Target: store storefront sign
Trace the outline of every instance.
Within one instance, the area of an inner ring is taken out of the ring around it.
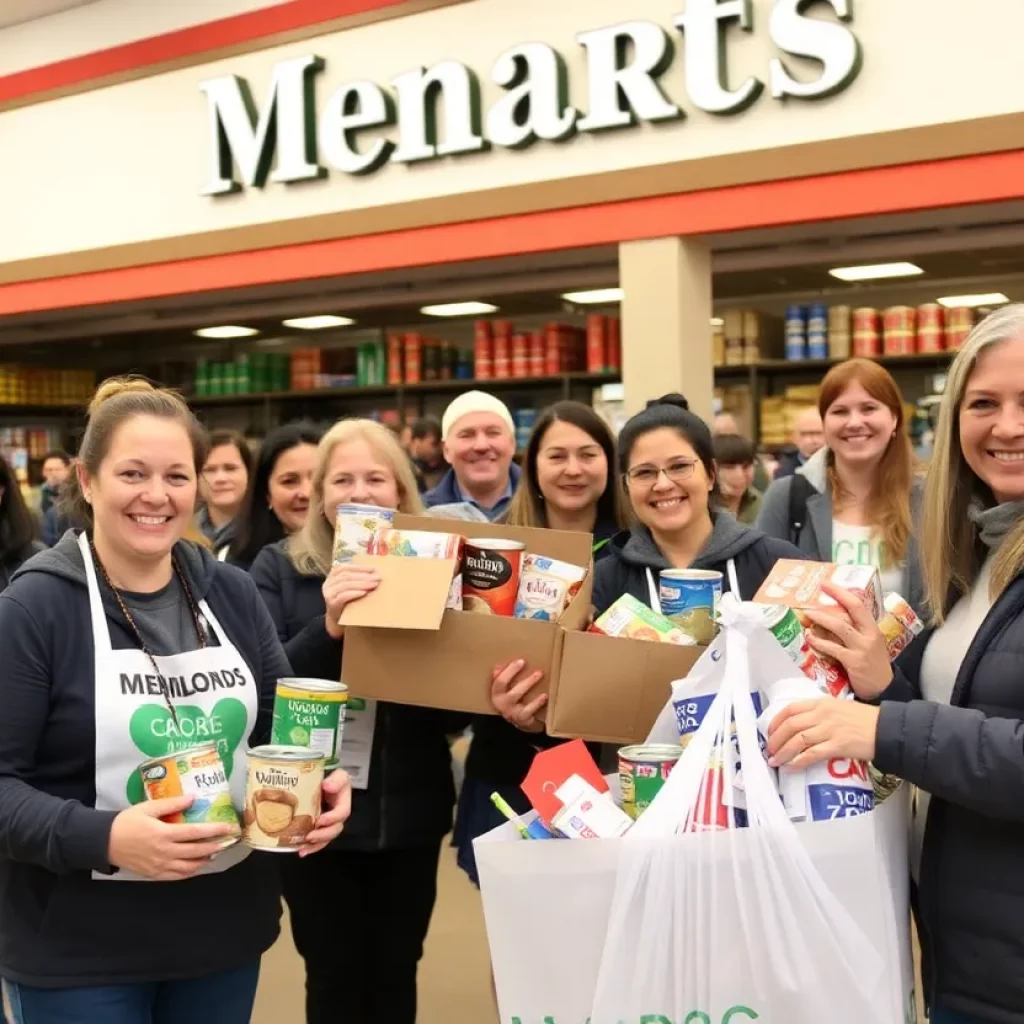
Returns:
[[[766,82],[753,75],[734,85],[727,74],[729,31],[755,32],[752,0],[688,0],[685,11],[673,20],[675,35],[651,21],[633,21],[579,33],[575,38],[585,53],[587,110],[569,104],[569,69],[565,57],[546,43],[522,43],[502,53],[491,68],[490,79],[505,92],[484,114],[480,78],[467,65],[451,60],[412,70],[391,79],[390,90],[368,80],[347,81],[333,92],[317,117],[314,83],[326,61],[312,54],[275,64],[263,108],[257,109],[248,81],[232,74],[201,83],[208,107],[210,142],[209,178],[201,194],[215,196],[272,183],[288,184],[325,177],[327,164],[343,174],[366,175],[390,163],[412,163],[484,151],[493,147],[521,149],[540,141],[560,142],[577,134],[683,120],[687,109],[670,97],[665,77],[676,61],[676,34],[682,35],[684,88],[690,107],[715,115],[737,115],[764,95]],[[767,67],[767,89],[775,101],[819,99],[842,91],[854,81],[861,67],[861,47],[851,27],[853,0],[775,0],[766,28],[779,53]],[[796,77],[791,66],[793,58],[804,58],[817,64],[817,77]],[[834,18],[812,16],[812,8],[831,8]],[[377,134],[393,128],[394,139]]]

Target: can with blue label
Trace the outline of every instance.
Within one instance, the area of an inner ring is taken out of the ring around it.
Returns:
[[[829,355],[828,340],[828,308],[823,304],[817,303],[810,306],[807,327],[807,356],[811,359],[827,359]]]
[[[807,339],[808,313],[807,308],[799,305],[791,305],[786,309],[785,324],[785,351],[787,360],[804,360],[807,356]]]
[[[675,623],[699,644],[705,645],[711,643],[717,632],[716,618],[723,587],[722,573],[708,570],[678,569],[669,569],[659,572],[659,596],[662,614]]]

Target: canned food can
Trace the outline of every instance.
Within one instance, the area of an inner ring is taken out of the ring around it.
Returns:
[[[807,341],[807,356],[811,359],[827,359],[829,356],[829,350],[827,328],[820,331],[816,330],[809,330]]]
[[[662,788],[682,754],[681,748],[677,745],[646,744],[623,747],[618,752],[619,775],[623,809],[634,821],[648,808]]]
[[[796,612],[790,606],[770,605],[764,608],[764,624],[780,644],[789,658],[800,670],[802,674],[816,683],[821,691],[834,696],[844,695],[848,689],[848,681],[845,671],[836,663],[819,655],[809,644],[805,630]]]
[[[270,744],[250,749],[248,753],[248,772],[246,802],[244,817],[244,839],[251,847],[272,852],[295,852],[302,846],[321,814],[325,758],[323,753],[303,747]]]
[[[829,311],[827,306],[821,303],[816,303],[811,305],[809,309],[807,326],[808,334],[814,333],[827,334],[829,323]]]
[[[343,683],[320,679],[286,678],[278,681],[276,689],[271,740],[272,744],[309,748],[325,755],[325,767],[333,767],[337,764],[342,742],[348,689]]]
[[[474,371],[476,379],[491,379],[493,372],[493,340],[491,323],[486,320],[477,320],[474,326]]]
[[[543,330],[537,330],[531,333],[529,340],[529,376],[534,377],[542,377],[545,372],[545,338]]]
[[[787,334],[785,341],[785,356],[788,361],[803,361],[807,356],[807,346],[804,334]]]
[[[523,334],[514,334],[512,341],[512,350],[511,365],[512,377],[521,379],[529,376],[529,345],[527,336]]]
[[[496,331],[493,340],[493,378],[498,379],[509,379],[511,372],[511,335]]]
[[[659,598],[663,615],[676,624],[699,644],[710,644],[717,632],[716,617],[723,590],[722,573],[708,570],[670,569],[661,571],[659,575]]]
[[[406,383],[420,383],[422,378],[423,338],[422,334],[414,332],[405,334],[405,373],[404,378]]]
[[[561,371],[561,352],[562,338],[560,325],[556,323],[548,323],[545,328],[544,336],[545,344],[545,359],[544,374],[551,376],[558,375]]]
[[[347,503],[337,506],[333,558],[334,564],[350,561],[355,555],[368,553],[370,541],[377,531],[390,526],[395,514],[394,510],[368,505]]]
[[[604,371],[606,366],[607,318],[602,315],[595,314],[588,316],[586,329],[587,361],[587,370],[591,373],[600,373]]]
[[[913,354],[915,350],[916,332],[916,309],[906,306],[895,306],[886,310],[884,316],[884,351],[886,355],[906,355]]]
[[[515,611],[525,547],[524,543],[502,539],[466,539],[464,551],[463,582],[463,607],[465,611],[512,617]]]
[[[620,372],[622,367],[621,352],[621,317],[608,317],[607,338],[606,369],[612,372]]]
[[[183,810],[161,819],[171,824],[227,824],[232,826],[234,832],[224,837],[223,844],[225,848],[238,842],[242,833],[238,815],[232,801],[228,777],[216,742],[210,742],[145,760],[138,767],[146,798],[152,800],[190,795],[194,797],[192,804]]]
[[[393,334],[388,336],[388,360],[387,364],[388,384],[393,385],[401,384],[403,380],[403,364],[404,360],[403,341],[402,336]]]

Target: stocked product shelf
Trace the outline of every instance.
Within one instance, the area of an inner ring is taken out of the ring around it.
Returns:
[[[817,371],[825,372],[832,367],[847,360],[839,358],[794,360],[782,359],[766,359],[746,364],[714,367],[715,378],[740,378],[748,376],[752,373],[770,376],[799,375]],[[867,357],[889,369],[923,369],[946,366],[957,354],[953,351]]]

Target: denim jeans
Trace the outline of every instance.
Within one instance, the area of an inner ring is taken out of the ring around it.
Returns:
[[[205,1020],[222,1024],[249,1024],[255,999],[259,970],[259,961],[244,967],[195,978],[164,982],[54,989],[42,989],[3,980],[2,985],[4,1012],[10,1024],[193,1024]]]

